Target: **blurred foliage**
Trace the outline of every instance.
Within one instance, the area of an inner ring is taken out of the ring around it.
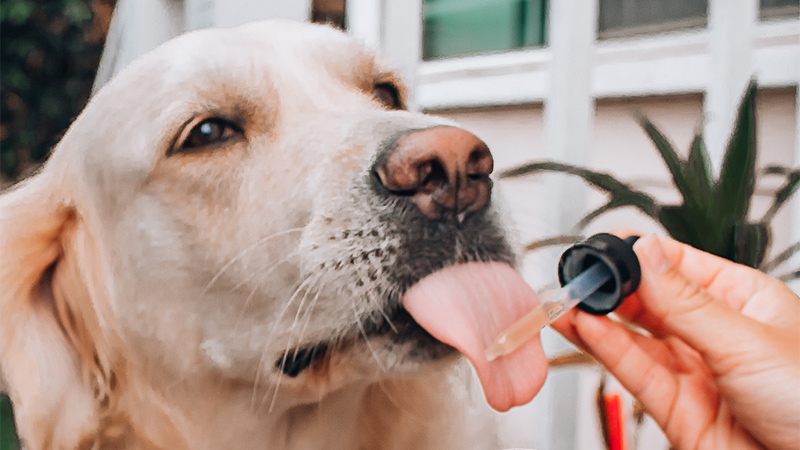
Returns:
[[[19,443],[15,431],[13,414],[10,401],[6,395],[2,394],[0,397],[0,450],[10,450],[19,448]]]
[[[0,60],[3,66],[0,75],[0,181],[18,179],[44,161],[65,130],[85,105],[89,97],[115,0],[1,0],[0,5]]]
[[[800,243],[791,246],[771,261],[765,261],[771,238],[770,223],[778,211],[800,186],[800,168],[769,167],[761,171],[762,175],[783,177],[783,183],[773,194],[772,205],[760,219],[752,220],[749,216],[751,203],[755,192],[757,148],[756,113],[756,82],[751,82],[740,104],[733,132],[727,144],[718,179],[714,179],[710,170],[708,154],[701,134],[695,135],[686,159],[682,159],[662,132],[646,117],[639,117],[640,125],[658,150],[672,177],[673,184],[682,197],[682,203],[675,205],[661,204],[648,194],[619,181],[610,175],[567,164],[555,162],[535,162],[508,170],[501,174],[501,178],[517,177],[543,172],[558,172],[578,176],[594,187],[608,194],[608,202],[587,214],[575,227],[576,234],[601,215],[618,208],[633,206],[659,223],[673,238],[729,260],[767,271],[776,269],[800,249]],[[531,243],[526,247],[530,250],[564,242],[569,236],[561,236]],[[796,278],[800,275],[796,269],[779,277],[784,280]]]

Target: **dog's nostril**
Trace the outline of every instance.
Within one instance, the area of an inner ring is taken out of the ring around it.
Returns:
[[[493,159],[487,146],[482,142],[474,148],[469,157],[466,168],[467,176],[474,179],[478,179],[483,176],[488,176],[493,170]]]
[[[462,217],[467,213],[481,211],[488,203],[492,184],[488,177],[493,169],[493,159],[487,146],[473,134],[454,127],[443,126],[411,131],[396,139],[383,157],[374,168],[378,182],[393,195],[410,197],[425,217],[432,219],[440,219],[445,215]]]
[[[441,162],[437,160],[432,160],[424,163],[420,166],[419,173],[419,178],[420,180],[419,187],[422,192],[431,193],[442,185],[447,183],[447,174]]]

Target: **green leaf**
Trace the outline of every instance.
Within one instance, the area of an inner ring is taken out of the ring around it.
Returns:
[[[762,272],[769,273],[771,272],[790,259],[794,255],[800,251],[800,242],[796,242],[796,243],[790,246],[783,251],[775,257],[770,261],[761,265],[759,268]]]
[[[639,118],[640,125],[656,147],[670,172],[675,186],[683,196],[685,202],[693,209],[701,210],[709,199],[705,198],[698,192],[694,182],[688,172],[688,167],[680,158],[670,142],[658,129],[655,125],[643,116]]]
[[[769,242],[769,231],[766,225],[760,224],[740,223],[735,225],[733,235],[734,241],[732,246],[735,253],[727,258],[733,261],[756,269],[760,266],[766,254]]]
[[[15,25],[21,25],[29,20],[34,10],[34,3],[28,0],[17,0],[9,2],[3,9],[3,22],[8,22]]]
[[[583,217],[572,229],[578,231],[582,230],[598,217],[614,209],[624,207],[628,205],[612,200],[590,212]]]
[[[761,223],[770,223],[774,217],[786,201],[797,191],[800,186],[800,169],[796,169],[788,173],[787,178],[785,182],[774,195],[773,203],[769,209],[764,215],[761,220]]]
[[[529,252],[552,246],[569,245],[576,243],[584,239],[584,236],[580,235],[559,235],[554,237],[533,241],[525,245],[524,250],[525,252]]]
[[[572,165],[558,162],[539,162],[526,164],[499,173],[498,179],[513,178],[544,172],[558,172],[578,176],[594,187],[611,195],[611,201],[625,202],[625,206],[634,206],[651,217],[656,218],[657,214],[657,205],[653,198],[617,180],[613,176]]]
[[[71,0],[64,3],[63,15],[73,24],[80,25],[84,22],[91,20],[93,15],[91,10],[87,4],[83,2],[75,0]]]
[[[31,87],[29,78],[21,68],[15,67],[6,70],[3,79],[4,88],[8,88],[20,92],[28,91]]]
[[[691,144],[687,162],[687,182],[691,182],[694,186],[694,192],[700,205],[707,213],[707,207],[713,200],[713,194],[714,184],[709,163],[709,159],[703,139],[701,135],[696,134]]]
[[[15,449],[20,448],[15,429],[13,412],[11,403],[7,395],[3,394],[0,394],[0,449]]]
[[[742,222],[746,220],[755,184],[755,167],[757,152],[755,106],[756,82],[751,82],[744,96],[739,108],[734,130],[727,145],[721,168],[719,180],[715,188],[715,208],[718,212],[717,216],[722,219],[737,222]]]
[[[691,216],[687,214],[686,209],[681,206],[663,206],[660,210],[659,215],[657,219],[672,237],[679,241],[708,252],[718,254],[714,246],[709,246],[710,243],[699,234],[700,230],[696,225]]]
[[[777,277],[779,280],[785,283],[798,279],[800,279],[800,269],[787,273]]]
[[[761,169],[761,173],[764,175],[786,175],[791,174],[792,170],[788,168],[783,166],[774,165],[770,165]]]

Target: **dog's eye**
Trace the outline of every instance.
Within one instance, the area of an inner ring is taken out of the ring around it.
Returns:
[[[186,149],[190,149],[202,147],[218,143],[223,141],[229,138],[238,132],[238,128],[228,121],[218,118],[208,118],[198,123],[191,129],[179,148]]]
[[[401,109],[402,107],[398,90],[393,84],[387,83],[378,83],[374,89],[374,95],[377,100],[390,109]]]

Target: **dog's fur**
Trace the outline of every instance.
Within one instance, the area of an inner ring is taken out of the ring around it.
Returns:
[[[181,36],[137,60],[98,93],[68,131],[41,172],[0,197],[0,362],[15,409],[19,433],[29,448],[298,449],[468,449],[490,446],[492,430],[476,426],[455,350],[430,338],[402,309],[398,299],[409,286],[433,270],[461,261],[513,259],[493,207],[462,222],[426,220],[407,199],[379,191],[371,167],[398,135],[411,130],[451,124],[442,119],[403,110],[404,90],[398,76],[367,50],[331,27],[267,21],[230,30],[204,30]],[[224,140],[198,149],[180,146],[198,121],[215,116],[237,125]],[[390,86],[377,98],[374,86]]]

